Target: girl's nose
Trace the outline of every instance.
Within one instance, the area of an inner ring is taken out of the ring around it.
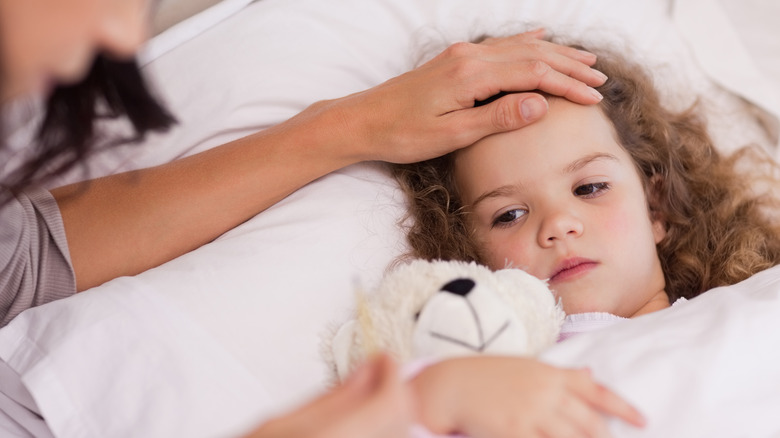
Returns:
[[[555,211],[548,214],[543,221],[538,236],[538,242],[540,246],[544,248],[553,246],[558,242],[564,241],[571,238],[579,237],[584,232],[584,226],[581,220],[575,215],[570,212],[564,211]]]

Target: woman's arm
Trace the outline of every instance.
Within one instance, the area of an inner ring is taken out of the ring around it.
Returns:
[[[490,104],[473,109],[473,103],[504,91],[540,90],[586,104],[599,102],[599,96],[591,87],[604,83],[605,77],[589,67],[595,60],[594,55],[539,40],[542,30],[510,37],[488,40],[481,44],[457,43],[423,66],[368,90],[339,99],[318,102],[286,122],[231,143],[166,165],[96,179],[86,186],[74,185],[52,190],[61,210],[79,291],[122,275],[133,275],[160,264],[207,243],[315,179],[347,165],[367,160],[411,162],[435,157],[470,144],[487,135],[524,126],[546,114],[546,103],[541,96],[531,93],[510,94]]]

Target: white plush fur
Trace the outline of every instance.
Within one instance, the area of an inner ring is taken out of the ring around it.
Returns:
[[[386,275],[375,290],[359,298],[355,315],[338,329],[332,339],[326,342],[325,357],[335,375],[341,380],[360,362],[373,352],[381,350],[389,353],[402,363],[417,359],[440,358],[480,353],[519,355],[534,355],[556,341],[564,316],[562,309],[556,302],[546,283],[518,269],[492,270],[474,263],[417,260],[397,267]],[[449,283],[460,279],[467,279],[459,284],[474,285],[466,296],[441,291]]]

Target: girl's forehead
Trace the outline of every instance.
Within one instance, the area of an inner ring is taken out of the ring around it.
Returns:
[[[491,135],[460,151],[456,152],[455,157],[456,173],[458,168],[476,161],[506,158],[531,162],[548,162],[569,157],[595,149],[622,149],[619,143],[612,123],[597,105],[579,105],[561,98],[551,98],[548,114],[537,122],[517,130]]]
[[[501,186],[518,184],[523,185],[530,184],[534,186],[557,180],[556,176],[572,174],[572,169],[579,169],[579,163],[612,163],[622,166],[634,167],[632,158],[619,143],[611,122],[597,105],[584,106],[561,99],[557,99],[551,103],[549,112],[543,119],[534,124],[518,130],[490,136],[456,153],[454,161],[454,171],[455,181],[463,201],[468,202],[481,193]],[[589,159],[595,156],[611,156],[617,159],[610,161]]]

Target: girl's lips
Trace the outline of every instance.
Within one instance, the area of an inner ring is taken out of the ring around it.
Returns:
[[[550,277],[550,283],[557,283],[571,280],[582,276],[596,267],[598,263],[592,260],[580,258],[566,260],[559,264],[554,272]]]

